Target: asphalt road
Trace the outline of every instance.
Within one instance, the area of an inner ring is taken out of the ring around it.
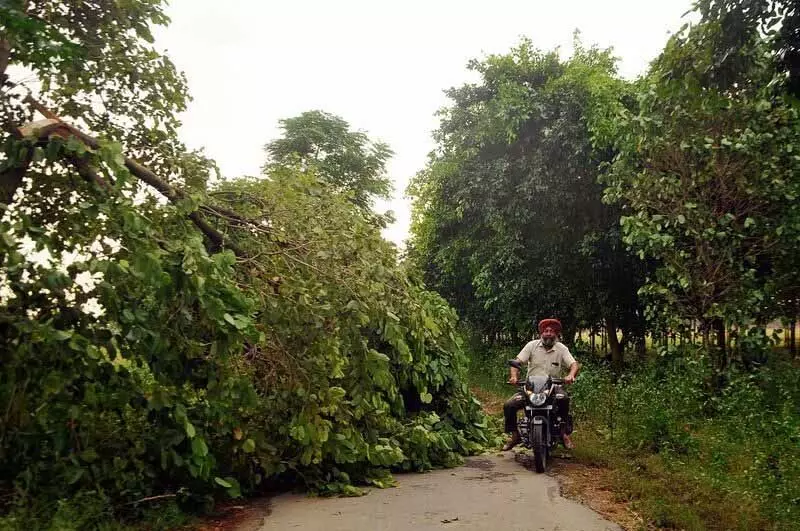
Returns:
[[[561,497],[556,478],[530,471],[520,458],[511,453],[487,455],[469,458],[462,467],[421,474],[397,475],[398,488],[372,489],[367,496],[356,498],[314,498],[296,494],[281,495],[270,500],[269,515],[242,527],[242,531],[266,531],[301,529],[305,531],[369,531],[432,530],[443,531],[464,530],[487,531],[569,531],[620,530],[620,528],[581,504]]]

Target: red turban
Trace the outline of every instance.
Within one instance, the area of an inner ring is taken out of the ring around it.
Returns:
[[[553,328],[557,335],[561,333],[562,326],[559,320],[555,319],[544,319],[539,322],[538,328],[540,333],[543,333],[545,329],[549,327]]]

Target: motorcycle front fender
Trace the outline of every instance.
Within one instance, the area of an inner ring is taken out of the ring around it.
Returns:
[[[543,436],[543,441],[542,439],[541,444],[549,445],[552,439],[551,428],[548,416],[542,415],[537,415],[532,418],[531,423],[531,429],[533,430],[535,426],[542,426],[541,432]]]
[[[531,419],[531,440],[530,442],[532,446],[544,445],[547,446],[551,438],[550,431],[550,427],[546,417],[540,416],[536,416]]]

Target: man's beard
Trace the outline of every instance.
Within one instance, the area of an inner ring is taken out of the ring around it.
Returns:
[[[542,343],[546,348],[550,348],[554,346],[555,342],[555,337],[545,337],[547,338],[542,338]]]

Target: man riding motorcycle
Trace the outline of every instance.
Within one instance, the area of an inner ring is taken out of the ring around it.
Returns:
[[[543,319],[539,324],[540,339],[529,341],[515,358],[522,363],[527,363],[527,376],[543,376],[560,377],[564,370],[569,371],[563,382],[567,384],[572,384],[579,372],[579,365],[566,346],[558,340],[561,329],[561,323],[556,319]],[[504,404],[505,431],[512,436],[503,447],[504,451],[510,450],[521,442],[517,426],[517,413],[526,404],[526,395],[520,390]],[[570,436],[571,430],[571,422],[565,422],[561,433],[565,447],[570,449],[574,447]],[[558,401],[559,414],[565,419],[569,419],[569,397],[563,392],[564,398]],[[510,371],[509,383],[516,385],[519,380],[519,370],[511,366]]]

